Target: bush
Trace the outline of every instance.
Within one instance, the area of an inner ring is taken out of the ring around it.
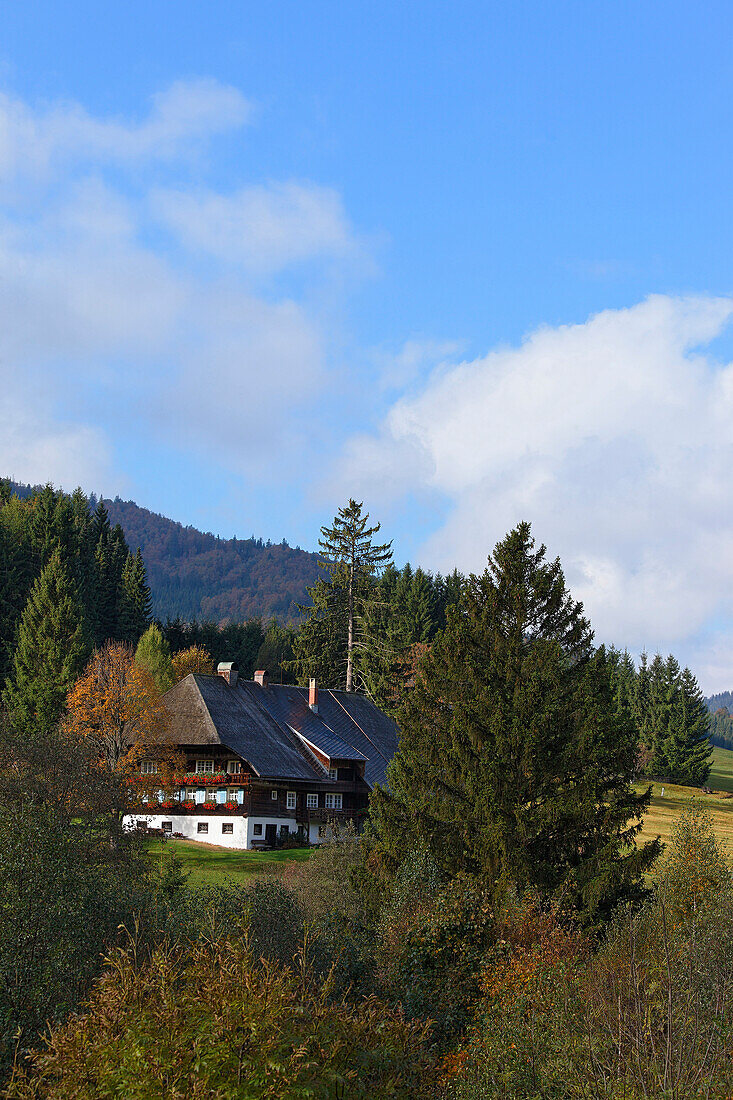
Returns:
[[[148,913],[152,899],[143,863],[135,857],[134,838],[119,837],[112,848],[109,835],[97,834],[92,828],[70,825],[51,810],[38,805],[8,805],[0,802],[0,1078],[16,1044],[26,1047],[49,1022],[63,1019],[76,1005],[98,973],[102,955],[115,941],[120,923],[133,921],[135,913]]]
[[[303,938],[303,915],[293,893],[276,880],[258,879],[250,886],[246,895],[246,918],[250,947],[253,955],[286,966],[293,965]]]
[[[444,1065],[444,1096],[456,1100],[484,1100],[601,1097],[630,1100],[652,1097],[686,1100],[727,1100],[733,1090],[733,961],[729,952],[733,937],[733,887],[730,873],[706,812],[693,802],[683,811],[655,894],[637,913],[630,909],[618,915],[603,945],[594,956],[575,932],[562,926],[530,898],[505,913],[499,939],[483,969],[481,1002],[470,1038]]]
[[[45,1050],[17,1069],[6,1093],[7,1100],[106,1100],[124,1096],[126,1100],[157,1100],[164,1096],[188,1097],[192,1100],[265,1100],[271,1098],[330,1100],[341,1095],[351,1099],[418,1098],[432,1096],[427,1027],[404,1022],[402,1016],[372,997],[355,1004],[332,999],[328,987],[314,986],[305,970],[297,974],[268,963],[258,963],[240,939],[156,951],[148,964],[136,967],[134,950],[115,950],[108,961],[107,973],[96,985],[85,1012],[51,1034]]]

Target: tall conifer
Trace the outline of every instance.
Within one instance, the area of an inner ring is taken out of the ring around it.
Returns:
[[[323,555],[320,564],[324,574],[308,592],[313,602],[311,608],[303,608],[308,616],[295,641],[292,666],[299,679],[316,676],[332,686],[344,686],[347,691],[355,690],[355,660],[365,608],[373,589],[375,578],[392,557],[391,544],[374,544],[373,538],[381,528],[380,524],[368,526],[369,513],[362,513],[363,504],[350,499],[346,507],[339,509],[331,528],[322,527],[319,545]]]
[[[512,884],[553,891],[562,886],[590,923],[604,916],[621,900],[642,894],[642,875],[657,855],[659,844],[633,845],[650,792],[638,796],[632,788],[637,752],[635,727],[613,707],[611,677],[605,652],[593,653],[592,633],[579,605],[567,593],[559,560],[545,561],[545,547],[536,548],[528,524],[522,523],[498,544],[483,575],[468,577],[461,607],[450,612],[448,624],[420,665],[417,680],[400,713],[401,744],[389,770],[390,790],[376,789],[372,816],[383,843],[396,860],[415,841],[425,842],[437,864],[451,875],[464,871],[481,876],[499,892]]]
[[[56,550],[34,585],[20,621],[11,677],[3,696],[4,704],[12,714],[14,722],[31,737],[49,732],[57,723],[62,713],[67,695],[80,671],[88,654],[83,623],[83,613],[68,572]]]
[[[119,639],[136,645],[140,638],[150,625],[151,613],[151,596],[146,577],[146,571],[139,547],[135,556],[128,554],[122,573],[119,596],[117,616],[117,632]]]

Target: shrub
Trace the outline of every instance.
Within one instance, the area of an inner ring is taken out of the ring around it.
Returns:
[[[22,1048],[36,1041],[35,1033],[72,1011],[100,969],[101,955],[116,941],[119,925],[139,913],[144,924],[149,893],[143,862],[135,857],[135,836],[117,837],[112,847],[109,833],[68,823],[53,811],[37,804],[10,806],[0,801],[0,1078],[16,1043]]]
[[[252,955],[286,966],[292,965],[302,941],[303,931],[303,918],[301,909],[292,893],[277,880],[258,879],[254,882],[246,894],[246,919]]]
[[[16,1072],[6,1094],[8,1100],[28,1100],[41,1096],[48,1100],[95,1100],[123,1096],[128,1100],[155,1100],[163,1096],[184,1096],[196,1100],[249,1100],[273,1098],[328,1100],[342,1095],[351,1098],[418,1098],[432,1095],[426,1026],[406,1023],[401,1015],[372,997],[355,1004],[332,999],[328,987],[314,987],[305,971],[296,974],[267,963],[257,963],[242,941],[225,941],[157,951],[148,964],[136,968],[133,950],[117,950],[110,956],[106,975],[97,983],[86,1010],[50,1036],[45,1050]]]

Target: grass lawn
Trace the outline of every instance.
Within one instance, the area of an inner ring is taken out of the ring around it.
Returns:
[[[652,784],[652,801],[644,821],[641,840],[659,835],[666,844],[670,841],[673,826],[687,800],[697,796],[711,812],[716,832],[720,839],[728,844],[729,848],[733,854],[733,751],[714,748],[711,773],[706,785],[714,791],[712,795],[703,794],[698,788],[656,783]],[[663,787],[665,796],[660,795]]]
[[[151,860],[165,859],[175,852],[189,878],[189,882],[192,886],[224,884],[228,879],[237,883],[244,882],[253,875],[279,874],[287,862],[295,860],[300,861],[309,859],[310,849],[297,849],[266,852],[235,850],[188,840],[150,838],[146,843],[147,852]]]

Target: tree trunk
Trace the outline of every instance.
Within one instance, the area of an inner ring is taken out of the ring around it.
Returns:
[[[348,630],[347,653],[346,688],[347,692],[353,692],[353,622],[354,618],[353,599],[354,564],[352,555],[349,571],[348,608]]]

